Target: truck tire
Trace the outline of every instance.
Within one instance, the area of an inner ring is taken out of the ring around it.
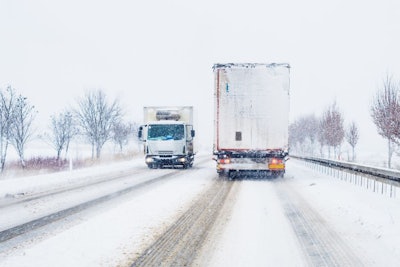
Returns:
[[[148,168],[153,169],[157,169],[158,167],[158,165],[156,164],[148,164]]]

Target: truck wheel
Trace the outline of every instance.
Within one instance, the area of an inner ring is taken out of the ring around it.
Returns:
[[[217,171],[219,178],[224,179],[228,179],[229,177],[229,173],[224,171]]]
[[[235,177],[234,176],[233,172],[229,171],[217,171],[219,178],[224,179],[231,180]]]
[[[238,175],[236,171],[228,171],[227,176],[228,180],[234,180],[236,179]]]
[[[284,178],[284,176],[285,172],[283,171],[275,171],[277,172],[273,172],[272,175],[273,178]]]
[[[155,164],[150,164],[147,166],[151,169],[156,169],[158,166]]]

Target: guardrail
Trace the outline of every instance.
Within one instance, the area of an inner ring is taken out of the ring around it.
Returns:
[[[399,190],[400,184],[400,171],[389,169],[347,162],[332,160],[310,157],[294,156],[292,155],[289,157],[301,160],[314,169],[324,173],[355,184],[373,190],[373,191],[388,195],[391,197],[396,197],[396,191]]]

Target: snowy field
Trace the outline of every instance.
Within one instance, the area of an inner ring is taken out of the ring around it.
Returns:
[[[325,235],[339,245],[351,250],[360,266],[397,266],[400,261],[400,198],[391,198],[314,171],[297,161],[289,160],[287,168],[287,173],[285,179],[265,180],[246,180],[235,181],[235,186],[231,193],[219,219],[208,236],[194,264],[200,266],[308,266],[308,260],[304,255],[302,245],[288,219],[284,204],[288,201],[294,201],[304,210],[310,210],[319,221],[313,225],[321,225],[331,233]],[[0,244],[0,266],[127,266],[194,202],[195,197],[207,188],[216,177],[214,162],[207,160],[165,182],[140,190],[133,195],[75,215],[70,219],[42,228],[21,241],[19,237]],[[56,188],[117,171],[122,172],[133,168],[143,171],[142,176],[166,174],[172,170],[147,170],[142,158],[69,172],[0,180],[0,204],[5,202],[8,198],[31,194]],[[0,226],[3,230],[7,215],[3,213],[0,218]],[[202,155],[206,158],[212,156]]]

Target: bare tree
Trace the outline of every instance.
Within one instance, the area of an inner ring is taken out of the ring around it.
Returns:
[[[314,149],[315,143],[317,139],[318,129],[318,121],[315,115],[308,115],[299,118],[293,123],[289,126],[289,139],[290,147],[294,149],[303,154],[307,154],[314,155]]]
[[[0,173],[4,170],[6,159],[8,147],[11,141],[12,133],[12,126],[15,106],[16,100],[15,90],[9,85],[5,91],[0,91]]]
[[[336,105],[335,101],[331,106],[327,108],[322,117],[321,122],[321,129],[324,140],[328,146],[329,152],[330,157],[330,147],[334,148],[335,157],[339,154],[340,145],[342,144],[344,137],[343,117]]]
[[[120,152],[122,152],[124,146],[128,144],[129,140],[130,137],[133,136],[133,124],[120,122],[116,122],[118,123],[114,124],[113,129],[112,139],[115,144],[119,146]]]
[[[352,148],[352,161],[356,160],[355,159],[355,146],[357,145],[359,138],[359,133],[358,128],[355,122],[351,122],[345,134],[346,139]]]
[[[16,100],[14,113],[12,127],[12,140],[11,142],[18,154],[20,161],[22,167],[25,168],[25,162],[24,157],[25,145],[32,135],[33,131],[32,130],[32,123],[34,119],[36,114],[35,107],[29,104],[26,97],[19,95]]]
[[[388,167],[391,168],[391,161],[394,150],[394,141],[399,140],[400,132],[400,114],[399,91],[399,87],[398,83],[395,84],[392,78],[388,74],[383,82],[383,88],[378,91],[373,99],[371,107],[371,116],[377,128],[379,134],[388,140]]]
[[[301,127],[299,119],[298,119],[289,125],[289,145],[292,152],[296,151],[298,153],[303,153],[302,146],[305,140],[305,134],[301,129]]]
[[[302,121],[300,122],[300,126],[303,128],[306,133],[306,138],[309,140],[310,144],[309,153],[314,156],[314,149],[316,140],[317,142],[317,138],[319,127],[318,128],[319,125],[318,120],[314,114],[312,114],[304,117]]]
[[[319,143],[320,147],[319,146],[320,152],[320,156],[323,157],[324,155],[323,150],[324,152],[324,148],[327,144],[326,138],[325,135],[324,126],[324,122],[322,118],[320,118],[318,126],[318,130],[317,139]]]
[[[73,121],[73,117],[71,112],[66,111],[60,113],[56,115],[51,116],[51,126],[50,124],[51,133],[46,136],[49,141],[54,148],[57,152],[57,160],[59,160],[61,156],[62,150],[63,152],[64,148],[67,155],[70,142],[73,137],[77,132],[74,126]]]
[[[75,112],[83,134],[86,136],[92,147],[92,160],[94,157],[94,153],[96,149],[96,158],[100,157],[101,150],[106,141],[107,141],[111,138],[113,126],[119,122],[121,118],[121,110],[117,101],[113,101],[110,105],[107,101],[105,93],[100,90],[87,92],[86,96],[78,101],[78,110]]]

